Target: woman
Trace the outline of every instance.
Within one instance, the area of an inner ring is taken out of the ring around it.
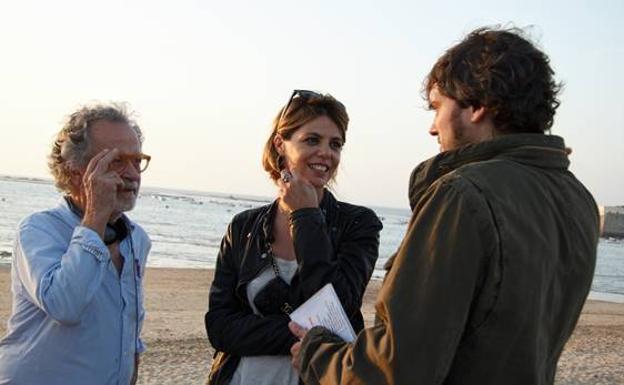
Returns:
[[[209,309],[204,319],[209,339],[216,352],[208,384],[298,384],[298,376],[290,364],[289,349],[297,340],[288,329],[288,314],[326,284],[332,283],[356,333],[363,328],[363,318],[360,309],[364,291],[373,271],[378,254],[379,235],[382,225],[371,209],[337,201],[325,187],[334,179],[339,162],[348,123],[348,116],[342,103],[330,96],[309,91],[295,90],[274,121],[272,133],[266,143],[263,155],[263,166],[278,187],[278,198],[271,204],[242,212],[233,218],[222,241],[209,298]]]

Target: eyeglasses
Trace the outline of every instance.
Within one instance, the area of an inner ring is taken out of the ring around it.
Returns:
[[[110,169],[118,173],[122,173],[127,170],[128,165],[131,165],[140,173],[144,172],[147,168],[151,159],[151,156],[145,154],[139,153],[141,154],[131,154],[119,155],[118,157],[111,161],[110,166],[109,164]]]
[[[321,98],[324,96],[321,94],[313,91],[305,90],[294,90],[289,99],[280,116],[280,121],[287,115],[290,107],[293,101],[294,100],[300,98],[305,102],[313,98]]]

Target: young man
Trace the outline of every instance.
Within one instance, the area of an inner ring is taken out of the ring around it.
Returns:
[[[291,330],[303,340],[292,347],[293,360],[306,384],[542,384],[553,384],[558,358],[576,323],[592,282],[600,222],[595,201],[582,184],[568,170],[568,154],[562,138],[545,134],[552,126],[559,88],[546,55],[514,30],[478,29],[447,51],[435,64],[426,81],[427,98],[436,115],[429,132],[439,139],[441,153],[419,165],[411,176],[409,192],[413,213],[404,241],[392,260],[377,302],[377,325],[362,331],[354,343],[349,345],[320,327],[308,332],[291,323]]]
[[[49,158],[49,165],[57,187],[64,195],[57,207],[31,215],[20,223],[15,244],[12,266],[13,311],[8,324],[7,334],[0,342],[0,384],[132,384],[136,382],[139,354],[145,349],[139,337],[144,315],[142,288],[145,264],[151,243],[145,231],[122,214],[134,207],[140,186],[140,173],[144,171],[150,158],[141,153],[142,134],[139,128],[120,105],[83,107],[72,115],[58,133]]]

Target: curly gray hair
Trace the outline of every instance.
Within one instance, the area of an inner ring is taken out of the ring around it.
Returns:
[[[110,104],[97,104],[82,107],[70,115],[61,129],[57,134],[48,159],[48,165],[58,190],[67,193],[71,193],[71,172],[86,165],[89,160],[89,130],[95,122],[102,120],[118,123],[125,123],[136,132],[141,144],[143,140],[143,136],[140,128],[133,118],[133,113],[129,112],[126,105],[121,103],[112,103]]]

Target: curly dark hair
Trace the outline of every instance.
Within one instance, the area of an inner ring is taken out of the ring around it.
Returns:
[[[429,93],[435,85],[440,93],[457,101],[461,107],[484,107],[492,118],[497,131],[504,133],[528,132],[533,133],[544,133],[551,128],[556,110],[561,102],[556,98],[563,85],[553,79],[554,72],[550,66],[548,57],[528,40],[522,30],[516,28],[504,29],[486,27],[474,30],[459,43],[449,49],[439,58],[425,80],[423,90],[425,99],[429,100]]]

